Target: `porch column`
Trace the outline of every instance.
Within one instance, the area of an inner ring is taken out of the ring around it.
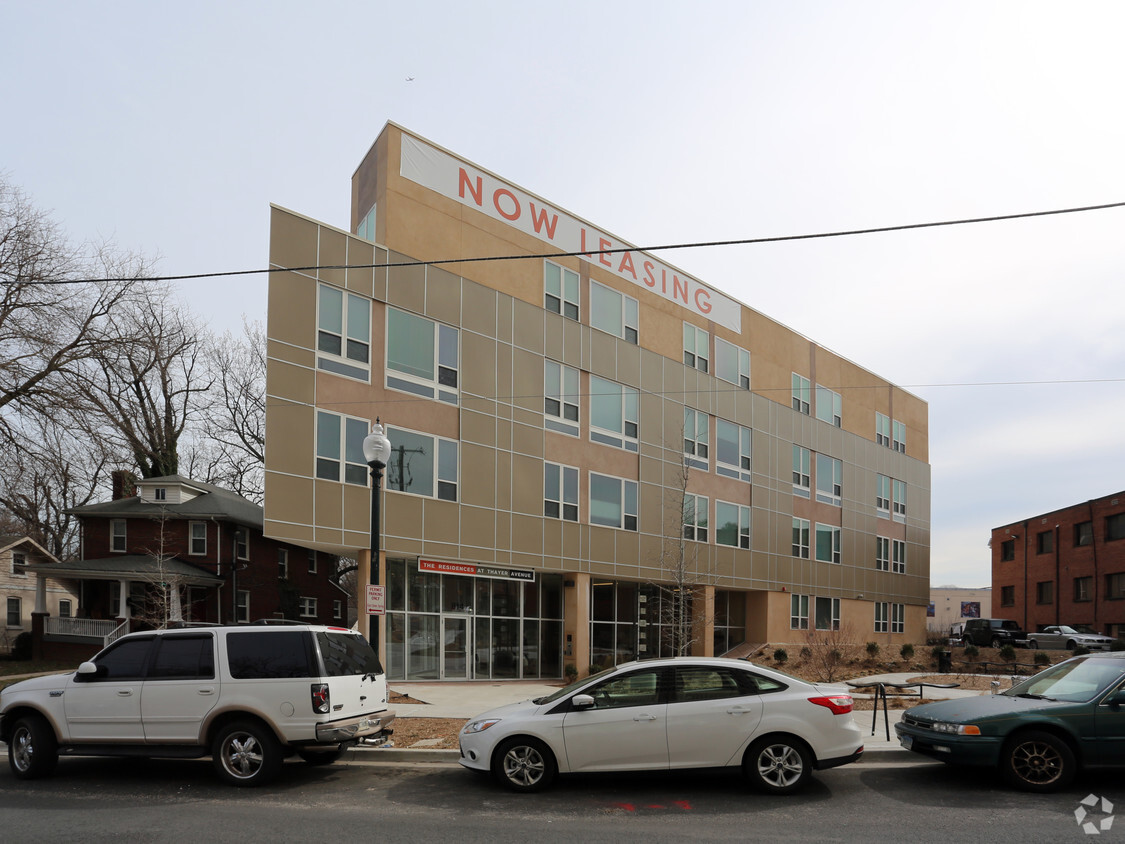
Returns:
[[[36,573],[36,583],[34,613],[47,614],[46,597],[46,576],[42,573]]]
[[[129,590],[129,581],[125,580],[119,580],[119,612],[118,617],[123,620],[131,618],[131,609],[128,604]]]

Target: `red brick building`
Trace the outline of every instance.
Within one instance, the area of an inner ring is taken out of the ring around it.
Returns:
[[[1049,625],[1087,624],[1108,635],[1125,639],[1125,491],[999,527],[992,530],[992,617],[1015,619],[1030,633]]]
[[[225,489],[177,476],[133,480],[131,476],[115,473],[113,500],[68,510],[82,521],[80,559],[26,568],[40,577],[63,577],[78,585],[78,609],[72,618],[52,618],[37,599],[32,628],[39,654],[66,657],[82,652],[94,653],[120,633],[178,622],[248,623],[255,620],[285,618],[325,624],[347,624],[347,595],[333,580],[339,558],[334,555],[263,537],[263,508]]]

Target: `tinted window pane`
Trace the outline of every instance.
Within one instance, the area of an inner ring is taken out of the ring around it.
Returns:
[[[148,673],[148,678],[177,679],[210,679],[214,677],[213,640],[211,636],[166,636],[161,639],[155,661]]]
[[[227,637],[228,658],[231,676],[238,679],[283,678],[297,678],[314,676],[310,651],[310,639],[304,631],[279,631],[270,633],[262,632],[230,633]]]
[[[316,634],[327,677],[350,676],[369,673],[380,674],[382,669],[377,656],[366,639],[358,635],[333,632],[321,632]]]
[[[125,640],[112,650],[105,653],[95,659],[98,668],[96,679],[101,680],[130,679],[142,679],[145,664],[153,644],[153,638]]]

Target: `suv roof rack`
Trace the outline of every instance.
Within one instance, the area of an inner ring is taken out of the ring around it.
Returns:
[[[290,625],[309,626],[310,622],[286,619],[266,618],[261,618],[250,623],[254,625]]]

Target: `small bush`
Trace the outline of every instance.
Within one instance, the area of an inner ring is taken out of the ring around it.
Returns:
[[[1110,644],[1109,649],[1111,651],[1125,651],[1125,640],[1120,639],[1116,639]]]
[[[1016,658],[1016,652],[1014,646],[1010,644],[1005,644],[999,649],[998,654],[1003,661],[1008,662],[1015,662]]]
[[[810,647],[805,646],[800,649],[800,656],[802,660],[806,660],[810,659],[812,655],[812,651]]]
[[[1033,661],[1035,665],[1050,665],[1050,657],[1046,652],[1040,651],[1036,651],[1033,657]]]
[[[783,648],[776,648],[773,653],[773,657],[774,661],[780,664],[786,663],[788,659],[787,651]]]
[[[1089,654],[1090,650],[1087,648],[1082,646],[1078,646],[1072,652],[1074,656]]]
[[[934,645],[931,649],[931,656],[935,663],[938,663],[947,649],[942,645]]]
[[[574,683],[578,675],[578,670],[575,664],[569,662],[564,668],[564,677],[568,683]]]
[[[866,642],[866,650],[869,658],[873,659],[877,659],[880,649],[878,642]]]
[[[902,659],[908,661],[914,658],[915,649],[912,643],[904,643],[900,649],[900,654]]]
[[[970,643],[964,647],[964,654],[967,659],[974,660],[978,658],[980,653],[979,648],[974,644]]]
[[[16,661],[26,661],[32,659],[32,636],[30,632],[24,631],[17,635],[13,643],[11,650],[11,658]]]

